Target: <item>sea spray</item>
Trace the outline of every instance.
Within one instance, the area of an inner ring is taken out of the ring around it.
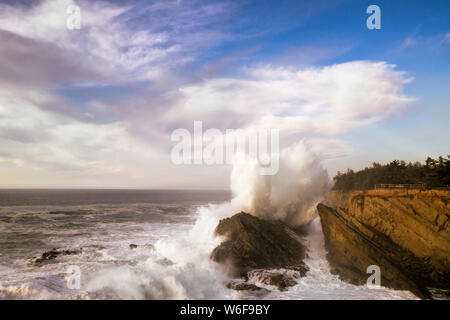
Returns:
[[[260,165],[257,159],[239,155],[233,167],[230,179],[233,196],[231,201],[220,204],[211,204],[198,208],[195,223],[189,231],[175,232],[169,237],[154,242],[155,251],[144,261],[139,261],[136,265],[115,267],[102,270],[89,281],[88,291],[95,295],[129,299],[180,299],[239,298],[233,290],[227,289],[226,284],[231,280],[224,271],[222,266],[210,260],[211,251],[223,240],[213,234],[219,221],[243,210],[264,219],[279,219],[292,226],[298,226],[310,222],[315,216],[315,207],[329,189],[330,184],[326,170],[321,166],[319,158],[312,153],[303,140],[279,152],[280,165],[279,172],[272,176],[260,175]],[[170,261],[163,264],[158,261]]]
[[[214,231],[219,221],[241,211],[247,212],[264,219],[276,219],[281,220],[291,226],[298,226],[309,223],[316,217],[316,206],[322,199],[330,187],[330,183],[327,172],[322,166],[318,157],[310,151],[303,140],[282,150],[280,154],[280,170],[275,176],[260,175],[259,162],[255,158],[239,155],[231,173],[231,187],[233,194],[233,199],[229,202],[221,204],[204,206],[198,209],[196,222],[190,232],[167,240],[157,242],[156,247],[173,261],[198,261],[207,258],[213,249],[220,243],[221,239],[214,236]]]
[[[308,147],[303,140],[280,151],[280,166],[279,171],[276,175],[268,176],[259,175],[259,163],[254,159],[243,160],[243,155],[234,165],[231,175],[231,187],[234,197],[231,204],[235,207],[264,219],[272,219],[281,220],[291,227],[297,227],[308,223],[316,217],[316,206],[322,199],[331,186],[327,172],[322,166],[319,159]]]
[[[309,150],[304,141],[300,142],[282,150],[280,154],[280,169],[277,175],[271,176],[261,176],[257,159],[240,156],[234,165],[231,176],[231,186],[233,194],[232,201],[221,204],[203,206],[198,209],[196,222],[188,233],[175,234],[170,238],[159,240],[155,243],[156,254],[161,258],[169,259],[174,264],[162,267],[155,262],[155,258],[149,258],[145,263],[144,274],[129,273],[125,272],[126,277],[132,285],[134,292],[120,291],[125,297],[166,298],[217,298],[220,291],[219,297],[231,297],[235,295],[224,287],[230,279],[226,276],[221,267],[210,260],[211,251],[223,240],[213,234],[219,221],[241,211],[245,211],[265,219],[279,219],[292,226],[298,226],[310,222],[315,216],[315,207],[329,189],[330,184],[326,170],[322,167],[318,158]],[[142,276],[146,277],[146,284],[142,286],[142,281],[136,281]],[[159,287],[159,291],[154,290]]]

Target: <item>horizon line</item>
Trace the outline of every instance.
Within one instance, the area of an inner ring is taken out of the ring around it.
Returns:
[[[190,188],[186,189],[174,188],[138,188],[116,187],[110,187],[106,188],[98,187],[4,187],[0,186],[0,190],[61,190],[118,190],[124,190],[147,191],[231,191],[231,189],[217,189],[211,188],[207,189],[201,188]]]

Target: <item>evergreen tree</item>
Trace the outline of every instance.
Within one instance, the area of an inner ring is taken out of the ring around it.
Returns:
[[[426,187],[430,188],[437,187],[450,186],[450,154],[445,158],[441,156],[436,159],[427,157],[424,164],[419,162],[411,163],[407,163],[402,160],[394,160],[389,163],[384,165],[374,162],[371,167],[367,167],[357,172],[350,169],[345,173],[338,171],[334,178],[335,184],[333,190],[349,190],[356,189],[363,190],[372,189],[378,184],[422,184]]]

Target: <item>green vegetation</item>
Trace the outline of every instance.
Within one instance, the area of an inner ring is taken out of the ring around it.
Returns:
[[[440,157],[437,159],[427,158],[424,164],[417,162],[414,163],[396,160],[384,165],[377,163],[360,171],[355,172],[349,168],[346,173],[338,172],[334,178],[335,182],[333,190],[350,190],[354,189],[363,190],[372,189],[379,184],[422,184],[428,188],[450,186],[450,155],[446,158]]]

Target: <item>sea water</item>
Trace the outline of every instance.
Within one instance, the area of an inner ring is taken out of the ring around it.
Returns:
[[[305,261],[310,270],[305,277],[298,279],[298,284],[286,291],[280,291],[274,287],[262,285],[265,289],[256,292],[236,291],[227,288],[226,284],[231,280],[220,266],[208,259],[210,252],[221,240],[213,238],[212,231],[220,217],[233,215],[229,201],[231,196],[228,191],[146,190],[0,190],[0,299],[7,299],[417,299],[411,292],[347,284],[331,273],[327,262],[323,236],[318,217],[309,226],[309,232],[304,241],[308,248],[308,257]],[[40,265],[29,264],[30,260],[53,248],[60,250],[83,248],[80,254],[61,256]],[[74,265],[79,271],[79,288],[68,285]]]

